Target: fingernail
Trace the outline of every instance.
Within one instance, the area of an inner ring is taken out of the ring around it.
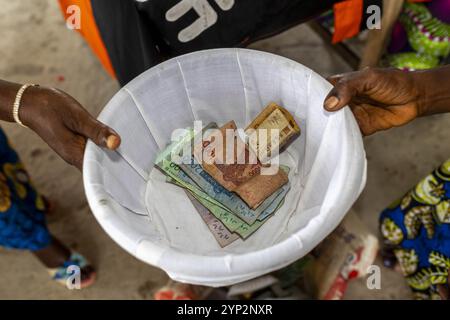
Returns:
[[[325,108],[329,110],[335,109],[339,103],[339,99],[336,97],[334,96],[330,96],[325,102]]]
[[[117,136],[111,135],[107,138],[106,144],[108,149],[114,150],[115,149],[118,147],[120,140]]]

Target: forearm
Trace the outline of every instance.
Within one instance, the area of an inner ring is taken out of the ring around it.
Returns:
[[[18,113],[19,118],[24,125],[29,126],[31,122],[40,116],[39,110],[43,107],[46,107],[50,102],[53,96],[57,95],[55,89],[38,86],[29,86],[22,94],[20,102],[19,115]],[[13,106],[17,96],[18,92],[22,86],[22,84],[14,83],[2,80],[0,80],[0,120],[11,122],[15,122],[13,115]],[[50,119],[43,119],[46,121]]]
[[[12,111],[16,95],[21,86],[20,84],[13,83],[1,80],[0,81],[0,120],[2,120],[10,122],[14,122]]]
[[[450,112],[450,65],[425,71],[418,71],[411,73],[416,82],[420,95],[418,103],[419,109],[419,114],[422,116],[431,115],[433,114]]]
[[[67,162],[81,169],[83,161],[86,139],[90,139],[99,146],[106,147],[114,151],[120,144],[120,137],[110,128],[95,119],[71,96],[59,90],[42,86],[30,86],[24,91],[21,99],[18,117],[21,122],[37,134]],[[23,85],[0,80],[0,120],[14,122],[13,107],[18,91]]]

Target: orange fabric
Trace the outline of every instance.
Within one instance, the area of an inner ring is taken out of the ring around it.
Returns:
[[[358,34],[360,30],[363,14],[363,0],[347,0],[338,3],[334,5],[334,25],[335,29],[332,41],[333,43],[337,43],[348,38],[350,38]]]
[[[67,13],[67,8],[72,5],[76,5],[80,8],[81,16],[81,29],[77,30],[85,39],[93,51],[99,59],[106,70],[111,76],[115,78],[115,73],[108,54],[101,37],[100,33],[96,24],[92,9],[90,0],[59,0],[60,5],[63,13],[66,19],[71,15]]]

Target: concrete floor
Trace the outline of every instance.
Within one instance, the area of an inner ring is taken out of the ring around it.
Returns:
[[[16,125],[1,123],[27,167],[38,189],[57,203],[56,212],[48,218],[51,231],[63,241],[88,256],[99,271],[98,283],[91,288],[79,291],[70,291],[50,281],[43,267],[27,252],[0,250],[0,299],[150,299],[152,289],[168,280],[163,272],[138,261],[120,248],[103,232],[91,213],[85,199],[81,176],[77,170],[64,163],[33,133]],[[75,97],[93,114],[97,115],[105,104],[118,89],[117,83],[110,79],[79,35],[65,28],[57,3],[53,0],[30,0],[16,1],[0,0],[0,78],[20,82],[33,82],[61,88]],[[377,216],[382,209],[449,156],[450,116],[436,116],[417,121],[405,127],[378,134],[365,139],[369,166],[367,187],[355,205],[356,211],[373,232],[377,234]],[[350,70],[345,62],[328,50],[326,45],[306,26],[300,26],[272,39],[266,40],[252,46],[257,49],[273,52],[296,60],[308,66],[325,76]],[[382,268],[382,290],[369,291],[362,280],[351,283],[346,299],[409,299],[411,295],[402,278],[395,273]]]

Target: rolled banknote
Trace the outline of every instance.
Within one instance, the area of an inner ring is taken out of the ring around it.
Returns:
[[[245,130],[245,132],[248,138],[248,144],[250,148],[257,156],[260,161],[265,163],[271,158],[278,155],[283,150],[294,140],[300,135],[300,129],[293,116],[285,109],[275,103],[271,103],[249,124]]]

